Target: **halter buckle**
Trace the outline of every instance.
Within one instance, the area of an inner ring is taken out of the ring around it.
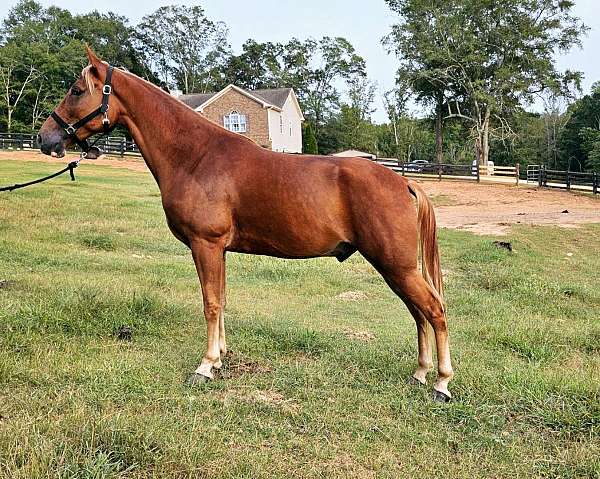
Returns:
[[[103,117],[102,119],[102,123],[105,127],[106,126],[110,125],[110,121],[108,117],[107,112],[105,112]]]
[[[69,125],[65,128],[65,132],[70,136],[74,135],[76,130],[75,129],[72,125]]]
[[[103,88],[103,94],[106,95],[110,95],[112,92],[112,86],[110,85],[104,85]]]

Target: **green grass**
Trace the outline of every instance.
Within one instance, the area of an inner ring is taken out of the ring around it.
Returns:
[[[0,478],[207,477],[511,477],[600,477],[600,225],[571,230],[524,226],[513,229],[509,237],[515,249],[512,254],[491,246],[491,239],[453,231],[441,231],[443,265],[448,274],[446,294],[456,378],[450,385],[456,399],[446,406],[430,401],[430,388],[412,387],[405,382],[415,368],[416,344],[414,321],[370,266],[358,255],[341,265],[334,259],[291,261],[240,255],[228,255],[227,341],[234,352],[218,380],[194,390],[182,385],[201,357],[205,336],[198,282],[188,250],[173,238],[166,227],[157,188],[149,174],[83,165],[74,184],[65,179],[0,196],[0,280],[9,281],[0,287]],[[0,184],[27,180],[57,169],[55,164],[0,162]],[[123,324],[133,328],[133,342],[118,341],[116,333]],[[350,290],[367,294],[362,301],[342,301],[337,295]],[[347,332],[371,332],[376,338],[364,343]]]

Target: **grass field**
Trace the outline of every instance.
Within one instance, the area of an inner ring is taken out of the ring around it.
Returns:
[[[62,179],[0,197],[0,478],[216,477],[466,477],[600,477],[600,224],[574,229],[520,226],[510,232],[514,253],[496,249],[488,238],[447,230],[440,232],[455,377],[451,385],[455,401],[444,406],[430,400],[431,389],[406,384],[416,364],[416,330],[410,315],[369,265],[357,255],[341,265],[334,259],[291,261],[229,254],[226,325],[232,356],[228,358],[219,380],[192,390],[182,383],[200,360],[205,338],[198,281],[188,251],[171,236],[164,221],[158,190],[149,174],[82,165],[75,183]],[[59,169],[56,164],[0,162],[0,184],[27,180]],[[118,340],[116,333],[123,324],[133,328],[133,341]],[[364,298],[353,302],[337,297],[347,291],[363,292]]]

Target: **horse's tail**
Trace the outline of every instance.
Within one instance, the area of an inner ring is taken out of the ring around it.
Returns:
[[[444,305],[443,294],[443,282],[437,236],[436,221],[433,205],[423,190],[416,182],[409,180],[408,185],[409,189],[416,199],[417,206],[422,273],[424,278],[434,289],[438,293],[441,304]]]

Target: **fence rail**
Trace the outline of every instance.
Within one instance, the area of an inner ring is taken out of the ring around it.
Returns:
[[[127,155],[140,156],[141,154],[137,146],[134,142],[122,137],[103,137],[96,144],[105,154],[112,155],[117,155],[122,157]],[[0,149],[11,150],[32,150],[38,148],[36,134],[18,133],[0,133]]]

